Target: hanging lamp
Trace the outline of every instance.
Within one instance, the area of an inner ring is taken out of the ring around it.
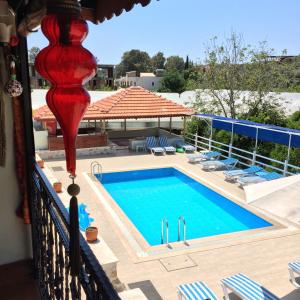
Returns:
[[[97,65],[94,56],[81,45],[88,33],[88,25],[80,16],[80,8],[79,3],[75,0],[48,0],[47,5],[47,14],[43,19],[41,25],[42,31],[49,41],[49,45],[40,51],[35,60],[35,66],[40,75],[49,81],[51,86],[46,96],[48,106],[56,118],[62,130],[66,157],[67,170],[70,174],[72,182],[67,189],[71,196],[69,213],[70,211],[70,253],[71,275],[78,276],[80,267],[79,231],[78,220],[78,205],[76,196],[80,193],[80,187],[73,182],[76,176],[76,138],[81,120],[90,102],[90,97],[83,85],[96,74],[96,69]]]

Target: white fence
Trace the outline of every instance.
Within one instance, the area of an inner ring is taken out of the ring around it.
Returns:
[[[283,173],[285,175],[294,175],[300,173],[300,167],[288,163],[288,161],[284,161],[284,162],[260,155],[255,152],[251,152],[229,145],[195,134],[186,133],[185,138],[188,143],[192,144],[196,147],[197,151],[202,150],[216,150],[220,152],[222,157],[234,157],[239,159],[239,164],[246,166],[253,165],[259,165],[265,168],[271,169],[275,171]],[[281,167],[276,167],[270,163],[275,163]]]

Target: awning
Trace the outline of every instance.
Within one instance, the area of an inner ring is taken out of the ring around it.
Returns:
[[[241,120],[224,117],[208,114],[195,114],[194,117],[211,120],[213,128],[225,130],[237,134],[245,136],[262,141],[271,142],[288,146],[293,147],[300,148],[300,130],[299,130],[272,125],[254,122],[245,120]]]

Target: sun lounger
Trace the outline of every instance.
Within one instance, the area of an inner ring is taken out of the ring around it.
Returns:
[[[178,288],[178,296],[179,300],[208,300],[206,299],[215,300],[219,300],[216,296],[204,282],[200,281],[196,281],[196,282],[185,284],[180,285]]]
[[[261,167],[257,166],[251,166],[245,169],[242,169],[226,171],[223,172],[226,180],[233,181],[240,177],[247,176],[264,170]]]
[[[219,159],[221,153],[216,151],[210,151],[208,152],[192,154],[187,155],[189,162],[194,163],[200,160],[204,160]]]
[[[239,297],[244,300],[279,300],[279,298],[261,285],[248,277],[242,273],[238,273],[228,278],[221,280],[221,284],[224,292],[225,300],[230,300],[228,293],[231,291]]]
[[[290,276],[290,280],[291,282],[296,288],[300,289],[300,284],[296,282],[296,280],[295,273],[299,278],[300,274],[300,261],[298,262],[292,262],[288,264],[288,268]]]
[[[173,155],[176,151],[176,148],[172,146],[169,144],[166,136],[160,136],[159,139],[159,145],[164,149],[166,153],[173,153]]]
[[[225,168],[229,170],[235,167],[238,162],[238,160],[234,158],[228,158],[223,160],[209,161],[200,162],[200,166],[201,165],[203,170],[215,170]]]
[[[194,152],[196,150],[194,146],[187,144],[182,141],[178,141],[176,144],[176,147],[184,149],[185,152]]]
[[[275,172],[257,172],[255,176],[248,176],[240,178],[237,179],[237,181],[240,186],[244,186],[257,183],[273,180],[278,179],[283,177],[284,176]]]
[[[160,154],[164,154],[164,149],[161,147],[159,147],[156,139],[154,136],[150,136],[152,137],[147,137],[146,140],[146,145],[147,149],[151,151],[151,153],[155,154],[160,153]]]

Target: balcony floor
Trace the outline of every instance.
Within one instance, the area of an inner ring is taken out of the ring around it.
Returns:
[[[31,263],[30,259],[25,261],[22,261],[5,265],[0,266],[0,299],[6,300],[39,300],[40,298],[38,288],[34,279],[32,275]]]

